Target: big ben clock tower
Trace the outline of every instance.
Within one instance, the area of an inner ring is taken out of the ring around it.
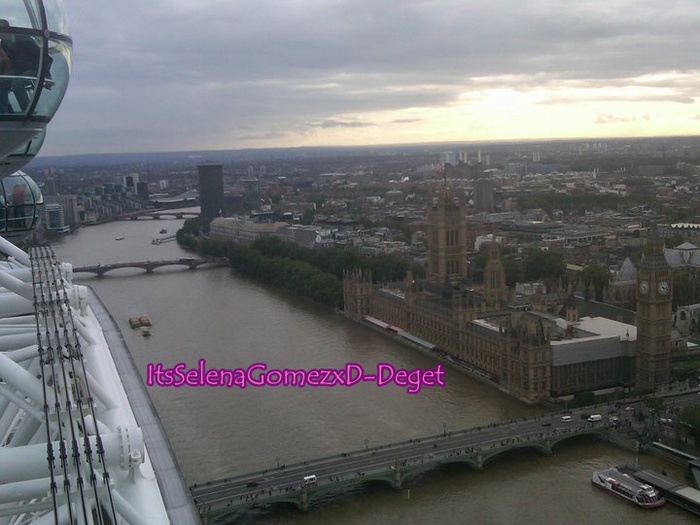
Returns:
[[[665,259],[663,242],[654,234],[646,245],[638,270],[636,376],[635,385],[638,390],[647,391],[670,381],[670,373],[672,308],[672,286],[670,272],[670,267]]]

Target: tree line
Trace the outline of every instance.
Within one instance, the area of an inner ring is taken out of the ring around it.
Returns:
[[[317,303],[333,308],[343,309],[343,293],[342,280],[344,271],[360,268],[369,270],[375,282],[391,282],[403,280],[410,268],[418,278],[424,276],[423,266],[410,263],[394,254],[363,255],[357,248],[344,249],[332,247],[320,249],[311,249],[274,237],[259,239],[247,246],[232,241],[205,239],[199,236],[201,222],[197,219],[188,219],[176,235],[178,243],[186,249],[196,249],[202,256],[227,257],[231,266],[238,272]]]

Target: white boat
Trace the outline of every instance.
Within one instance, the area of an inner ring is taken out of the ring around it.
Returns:
[[[125,239],[125,237],[123,236],[119,236],[115,238],[116,241],[120,241]]]
[[[611,468],[606,470],[594,473],[592,477],[592,483],[597,486],[630,502],[643,508],[655,508],[664,505],[666,501],[655,488],[634,478],[627,474],[621,472],[615,468]]]

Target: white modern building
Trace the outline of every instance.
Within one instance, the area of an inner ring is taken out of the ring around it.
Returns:
[[[45,204],[44,210],[45,226],[47,231],[59,233],[66,233],[70,232],[70,227],[65,222],[63,208],[60,204],[54,203]]]

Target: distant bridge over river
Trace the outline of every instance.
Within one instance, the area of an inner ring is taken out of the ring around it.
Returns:
[[[204,265],[213,266],[228,265],[228,258],[180,258],[172,260],[125,262],[119,263],[101,264],[89,266],[81,266],[73,268],[73,273],[91,273],[95,274],[99,277],[103,277],[107,272],[118,269],[127,268],[131,268],[144,269],[146,273],[150,273],[159,268],[169,266],[183,266],[190,270],[194,270]]]
[[[175,209],[171,210],[149,210],[134,212],[122,215],[115,218],[117,220],[129,220],[152,219],[156,220],[163,219],[178,219],[199,217],[201,213],[190,211],[182,211]]]
[[[470,428],[454,432],[447,432],[422,438],[330,456],[292,465],[278,465],[274,468],[196,485],[190,488],[194,500],[204,524],[226,523],[246,508],[279,503],[291,504],[305,511],[312,504],[328,500],[355,486],[370,482],[385,482],[398,489],[406,482],[442,464],[460,463],[476,470],[482,470],[486,464],[506,453],[521,449],[533,449],[550,456],[554,446],[563,441],[587,435],[622,445],[629,444],[616,429],[609,426],[607,420],[592,422],[579,418],[581,411],[573,411],[574,422],[565,422],[561,419],[562,413],[551,414],[502,423]]]

